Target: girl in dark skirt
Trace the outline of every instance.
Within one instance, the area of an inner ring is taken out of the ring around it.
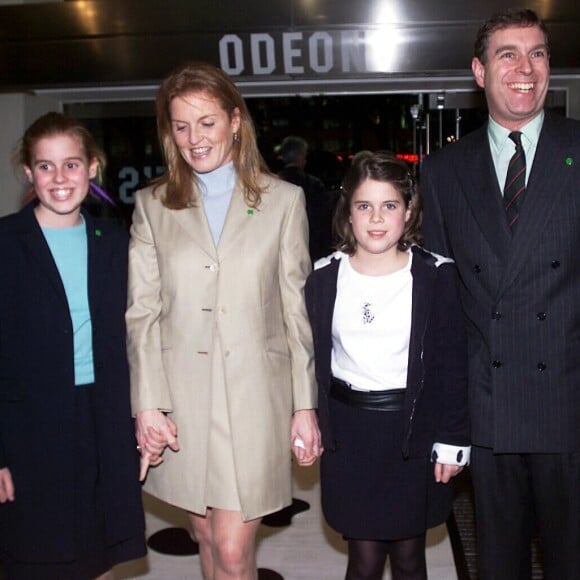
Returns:
[[[0,555],[8,580],[81,580],[112,578],[111,568],[117,563],[145,555],[144,522],[138,478],[138,458],[129,401],[129,381],[126,357],[124,312],[126,308],[128,236],[124,228],[107,221],[94,219],[80,207],[88,193],[107,195],[91,182],[105,158],[88,131],[77,121],[57,113],[48,113],[28,127],[16,155],[32,187],[31,200],[19,213],[0,219],[0,432]]]
[[[325,451],[321,461],[321,487],[323,512],[330,526],[344,535],[348,542],[347,580],[380,579],[389,556],[393,579],[426,579],[425,544],[426,530],[445,521],[451,510],[452,490],[448,483],[469,461],[466,379],[467,358],[465,332],[459,301],[457,274],[452,261],[419,248],[420,202],[415,182],[406,165],[388,153],[366,153],[358,156],[344,179],[334,224],[340,250],[318,262],[306,285],[306,298],[315,341],[316,370],[319,389],[319,420]]]

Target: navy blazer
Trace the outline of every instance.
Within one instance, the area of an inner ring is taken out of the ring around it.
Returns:
[[[460,305],[456,270],[454,264],[413,245],[411,272],[413,279],[411,329],[406,392],[404,406],[406,422],[402,452],[405,457],[429,456],[435,441],[451,445],[469,446],[469,429],[467,409],[467,355],[464,323]],[[331,381],[332,324],[340,254],[333,254],[327,265],[313,271],[307,281],[305,289],[307,307],[313,330],[317,381],[319,389],[318,412],[323,445],[327,449],[334,449],[335,445],[328,403]]]
[[[501,193],[492,160],[486,126],[433,154],[425,161],[421,182],[424,205],[423,231],[426,247],[455,259],[461,281],[461,297],[467,320],[469,355],[469,395],[473,443],[492,448],[499,453],[562,453],[580,451],[580,122],[546,112],[517,225],[513,235],[508,226]]]
[[[0,467],[9,467],[15,486],[15,501],[0,505],[0,547],[22,561],[62,561],[74,558],[74,420],[74,388],[74,375],[73,330],[65,291],[52,255],[33,212],[34,201],[18,213],[0,219]],[[106,505],[105,524],[107,540],[111,545],[144,532],[144,524],[138,479],[138,459],[129,401],[129,378],[126,356],[124,312],[126,308],[128,235],[124,229],[83,213],[86,222],[88,246],[88,292],[92,323],[95,378],[99,394],[96,418]]]

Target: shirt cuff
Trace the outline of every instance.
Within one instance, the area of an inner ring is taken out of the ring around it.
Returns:
[[[449,465],[462,466],[467,466],[470,462],[470,458],[471,446],[458,446],[440,443],[435,442],[433,446],[431,457],[431,461]]]

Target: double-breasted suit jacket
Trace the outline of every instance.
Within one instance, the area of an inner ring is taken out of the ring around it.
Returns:
[[[219,335],[237,484],[243,515],[247,520],[279,509],[291,503],[290,425],[293,410],[316,408],[316,399],[311,332],[304,303],[303,286],[310,269],[307,223],[302,189],[274,178],[263,176],[267,189],[258,208],[247,207],[241,191],[235,188],[218,245],[214,244],[202,206],[173,211],[162,206],[164,188],[143,190],[137,194],[131,240],[128,322],[133,411],[160,409],[170,413],[177,426],[181,450],[175,453],[166,450],[164,463],[150,471],[144,488],[165,501],[200,514],[206,510],[204,501],[212,379],[211,372],[215,335]]]
[[[407,381],[404,406],[405,428],[401,452],[404,457],[429,457],[434,441],[457,446],[469,445],[469,424],[467,410],[467,368],[465,330],[459,301],[457,275],[454,265],[449,261],[427,252],[417,246],[413,246],[411,272],[413,279],[411,332],[409,346]],[[307,308],[313,329],[317,379],[319,390],[318,412],[323,446],[329,450],[335,449],[335,444],[328,402],[331,384],[332,322],[337,289],[337,281],[340,259],[348,259],[345,254],[337,253],[316,263],[317,268],[309,277],[306,287]]]
[[[14,558],[24,561],[66,561],[75,558],[74,495],[75,389],[84,388],[74,384],[73,328],[66,295],[57,267],[35,216],[33,202],[16,214],[0,219],[0,467],[9,467],[15,486],[15,501],[0,505],[0,546]],[[138,478],[138,459],[129,399],[129,377],[125,345],[125,313],[127,285],[127,231],[104,221],[94,219],[83,211],[87,232],[88,258],[88,294],[93,334],[93,356],[97,393],[95,415],[103,489],[106,541],[111,545],[145,532]]]
[[[468,325],[469,366],[469,396],[474,444],[493,448],[496,452],[519,453],[573,452],[580,449],[580,123],[546,113],[519,218],[513,235],[508,226],[500,189],[492,161],[486,126],[432,155],[425,162],[422,177],[425,246],[430,249],[452,257],[457,263],[462,285],[462,301]]]

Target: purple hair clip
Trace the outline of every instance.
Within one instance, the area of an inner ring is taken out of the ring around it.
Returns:
[[[92,197],[103,199],[112,206],[116,206],[115,201],[99,186],[91,181],[89,185],[89,192]]]

